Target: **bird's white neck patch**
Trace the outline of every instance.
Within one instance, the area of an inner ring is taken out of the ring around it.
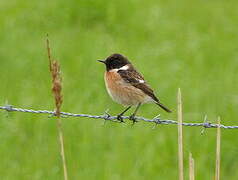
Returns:
[[[121,70],[128,70],[129,68],[129,66],[127,65],[125,65],[120,68],[118,69]]]
[[[109,71],[111,72],[116,72],[120,70],[128,70],[129,69],[129,65],[125,65],[120,68],[116,68]]]

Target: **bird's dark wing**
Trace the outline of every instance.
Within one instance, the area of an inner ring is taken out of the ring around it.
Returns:
[[[167,112],[172,112],[172,111],[162,104],[159,100],[154,94],[153,90],[150,87],[145,81],[142,75],[136,71],[133,67],[131,67],[127,70],[119,70],[118,72],[122,78],[123,78],[125,82],[129,83],[133,86],[141,90],[146,94],[152,98],[155,102],[158,105]]]
[[[150,87],[145,81],[142,75],[136,71],[133,67],[132,67],[127,70],[119,70],[118,72],[123,79],[128,83],[129,83],[133,86],[141,90],[146,94],[151,97],[151,98],[157,102],[159,102],[158,98],[155,96],[153,91]]]

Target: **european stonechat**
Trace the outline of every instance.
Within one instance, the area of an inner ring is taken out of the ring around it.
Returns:
[[[136,71],[134,67],[126,57],[120,54],[113,54],[105,59],[107,60],[97,60],[106,65],[106,71],[104,75],[104,78],[107,90],[112,99],[118,103],[128,107],[121,113],[117,117],[118,120],[123,121],[122,118],[123,114],[127,111],[133,106],[137,106],[134,112],[129,118],[135,122],[135,116],[140,106],[145,103],[153,102],[158,105],[167,112],[172,112],[166,107],[165,107],[155,95],[153,91],[140,73]]]

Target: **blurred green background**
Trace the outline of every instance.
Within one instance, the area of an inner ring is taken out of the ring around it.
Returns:
[[[124,109],[112,101],[105,90],[103,75],[105,68],[95,60],[105,58],[115,52],[125,54],[144,75],[164,104],[173,109],[174,113],[170,114],[165,113],[154,104],[143,105],[138,115],[151,118],[161,113],[162,119],[176,119],[176,96],[178,87],[182,89],[184,113],[184,122],[202,122],[206,113],[210,122],[216,123],[217,116],[221,116],[222,123],[228,125],[237,125],[238,93],[237,71],[238,67],[238,53],[237,42],[238,14],[237,1],[214,0],[206,1],[202,0],[194,1],[150,0],[122,0],[118,1],[94,0],[48,1],[0,0],[0,106],[7,102],[17,107],[54,110],[54,103],[51,92],[51,82],[48,66],[45,41],[47,33],[49,33],[54,58],[60,61],[63,79],[63,90],[64,100],[62,110],[78,113],[103,114],[106,109],[110,109],[110,113],[114,115]],[[63,124],[69,179],[166,179],[177,179],[178,175],[177,159],[177,127],[173,125],[167,126],[159,126],[153,129],[153,124],[139,123],[132,127],[130,122],[123,124],[112,123],[108,122],[104,125],[102,120],[98,120],[83,118],[68,118],[63,120]],[[0,116],[0,173],[1,179],[63,179],[63,174],[55,119],[42,115],[18,113],[8,113],[1,111]],[[213,179],[215,170],[216,129],[206,130],[204,135],[200,134],[202,128],[192,127],[184,127],[184,158],[186,179],[188,179],[188,156],[191,151],[195,159],[196,179]],[[234,180],[238,178],[238,153],[237,130],[222,130],[221,165],[221,173],[222,179]]]

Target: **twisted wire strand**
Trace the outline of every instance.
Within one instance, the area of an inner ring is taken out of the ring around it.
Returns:
[[[62,117],[84,117],[98,119],[102,119],[120,123],[120,122],[122,122],[117,120],[117,116],[112,116],[106,112],[105,114],[101,115],[80,114],[78,114],[67,112],[61,112]],[[4,106],[0,106],[0,110],[4,110],[8,112],[14,112],[12,111],[19,112],[31,113],[44,114],[49,114],[53,116],[55,116],[55,111],[41,110],[26,109],[20,108],[16,108],[11,105],[6,105]],[[143,121],[158,124],[166,125],[170,125],[172,124],[176,125],[178,124],[177,121],[171,120],[163,120],[158,116],[152,119],[148,119],[143,117],[135,117],[136,121]],[[183,126],[192,126],[208,128],[216,128],[220,125],[216,124],[214,124],[207,122],[203,122],[205,123],[182,123]],[[229,129],[238,129],[238,126],[227,126],[222,124],[221,123],[220,128]],[[123,116],[122,119],[129,119],[129,116]]]

